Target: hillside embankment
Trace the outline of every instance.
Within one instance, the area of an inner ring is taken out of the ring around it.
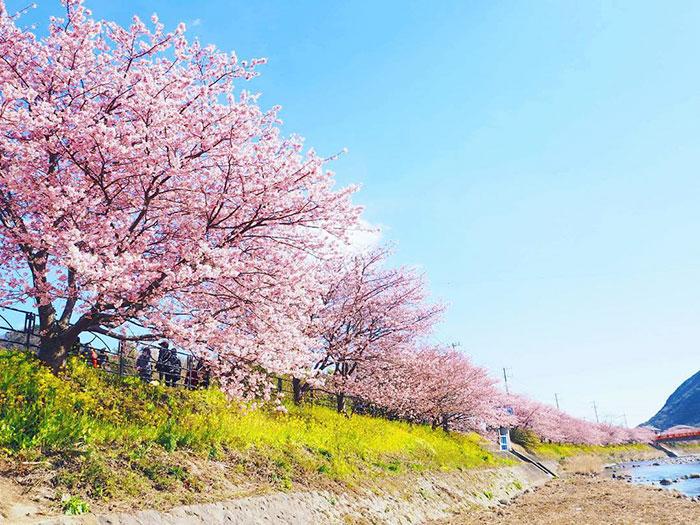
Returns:
[[[466,469],[447,472],[424,472],[377,478],[368,478],[352,486],[336,485],[325,490],[311,489],[283,491],[278,490],[214,503],[180,506],[167,510],[146,509],[127,512],[97,512],[89,515],[72,517],[43,515],[20,515],[29,507],[20,505],[12,523],[53,525],[70,524],[148,525],[165,524],[199,525],[213,523],[256,523],[268,521],[274,523],[340,524],[355,523],[413,524],[420,523],[482,523],[487,519],[497,523],[506,523],[508,519],[524,519],[516,522],[539,523],[566,523],[557,512],[555,502],[567,507],[572,519],[579,513],[586,519],[606,510],[612,503],[606,494],[635,502],[668,500],[667,496],[619,482],[599,479],[594,472],[610,461],[642,460],[658,456],[658,451],[641,446],[623,447],[565,447],[566,455],[561,455],[561,447],[554,445],[542,445],[539,450],[546,452],[539,459],[556,471],[560,477],[554,480],[531,465],[519,464],[494,468]],[[601,501],[589,510],[585,504],[589,497]],[[685,512],[685,506],[680,506],[678,512]]]
[[[700,440],[693,440],[691,441],[684,441],[672,442],[666,445],[677,453],[677,454],[682,456],[690,454],[695,455],[700,455]]]
[[[193,391],[141,384],[138,380],[111,377],[73,361],[61,378],[52,375],[26,354],[0,351],[0,523],[211,523],[230,518],[231,522],[247,523],[268,517],[274,522],[345,523],[357,517],[359,522],[416,523],[446,518],[473,506],[501,505],[521,492],[544,483],[549,477],[535,468],[494,452],[495,446],[476,434],[449,433],[426,426],[355,415],[349,417],[325,408],[313,406],[258,407],[254,410],[230,402],[216,389]],[[577,460],[587,464],[645,458],[660,452],[642,445],[595,447],[533,443],[529,450],[556,468],[573,466]]]
[[[477,517],[505,517],[504,509],[519,507],[521,497],[546,501],[550,494],[565,494],[568,490],[581,491],[580,497],[597,497],[602,488],[599,483],[581,482],[589,479],[608,462],[659,458],[658,451],[642,445],[613,447],[566,446],[540,444],[539,453],[528,451],[530,456],[546,465],[562,478],[553,479],[535,467],[524,463],[496,468],[446,473],[428,473],[385,480],[374,487],[366,486],[343,494],[311,492],[288,494],[273,494],[224,503],[178,508],[166,513],[148,512],[99,516],[95,522],[116,525],[138,525],[159,523],[197,525],[208,523],[254,523],[269,520],[280,523],[376,523],[399,524],[434,523],[464,523],[463,516],[469,516],[467,523],[486,523]],[[534,523],[538,518],[526,512],[518,523]],[[631,494],[634,499],[639,499],[641,494],[651,497],[648,492]],[[561,523],[555,514],[551,515],[552,523]],[[615,485],[615,489],[624,491],[623,487]]]
[[[44,519],[41,523],[55,525],[68,523],[79,524],[141,525],[200,525],[216,523],[248,524],[252,523],[317,524],[375,523],[408,524],[425,523],[453,516],[457,513],[476,507],[500,505],[523,491],[540,485],[548,479],[536,469],[520,465],[495,469],[486,469],[475,471],[440,472],[390,478],[378,483],[369,482],[340,492],[311,490],[305,491],[277,492],[216,503],[176,507],[168,511],[147,510],[127,513],[113,513],[76,517],[71,519],[61,518]]]

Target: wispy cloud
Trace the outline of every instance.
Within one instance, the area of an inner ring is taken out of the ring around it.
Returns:
[[[382,229],[380,226],[374,225],[363,219],[360,219],[359,227],[350,233],[350,244],[347,248],[348,251],[352,253],[359,253],[376,247],[382,242]]]
[[[201,25],[202,23],[202,19],[200,18],[196,18],[192,20],[189,25],[192,27],[197,27]]]

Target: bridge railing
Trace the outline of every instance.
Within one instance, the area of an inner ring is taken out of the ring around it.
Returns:
[[[700,439],[700,430],[691,430],[685,431],[671,433],[661,434],[655,437],[655,441],[670,441],[682,439]]]

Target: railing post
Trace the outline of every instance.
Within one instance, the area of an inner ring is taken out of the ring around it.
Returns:
[[[34,330],[35,326],[36,318],[35,314],[31,312],[26,312],[25,314],[24,331],[26,335],[25,338],[25,345],[27,352],[31,346],[31,335],[33,335]]]
[[[185,384],[186,388],[191,389],[192,387],[192,377],[193,363],[193,359],[191,355],[187,355],[186,362],[186,368],[187,368],[185,380]]]
[[[124,345],[124,341],[120,340],[118,344],[119,369],[119,373],[120,377],[123,377],[125,372],[125,366]]]

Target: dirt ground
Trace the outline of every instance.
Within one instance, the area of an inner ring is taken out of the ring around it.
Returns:
[[[575,524],[580,525],[597,524],[640,524],[659,525],[700,524],[700,502],[678,497],[673,493],[664,490],[640,486],[591,474],[579,474],[553,480],[538,489],[522,495],[509,505],[489,508],[475,509],[461,513],[450,519],[437,522],[442,525],[473,524],[512,524],[544,525]]]

